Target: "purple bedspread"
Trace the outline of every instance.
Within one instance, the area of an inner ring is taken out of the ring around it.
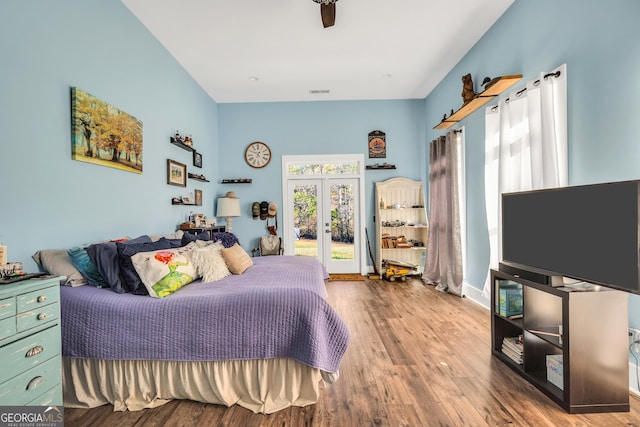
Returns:
[[[325,270],[315,258],[288,256],[254,257],[254,264],[241,275],[236,275],[211,283],[194,282],[182,288],[172,295],[159,299],[129,294],[118,294],[110,290],[86,286],[73,288],[61,286],[62,352],[64,357],[115,360],[146,360],[207,361],[291,358],[309,366],[329,372],[336,372],[348,345],[349,332],[345,323],[325,300]]]

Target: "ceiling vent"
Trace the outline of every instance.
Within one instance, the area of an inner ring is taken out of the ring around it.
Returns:
[[[330,90],[328,89],[317,89],[313,90],[313,89],[308,92],[311,94],[329,94],[330,92]]]

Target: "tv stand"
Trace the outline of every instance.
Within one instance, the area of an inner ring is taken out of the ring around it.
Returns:
[[[599,287],[597,291],[569,291],[564,288],[557,288],[503,271],[491,270],[491,318],[492,354],[532,384],[569,413],[629,412],[628,345],[628,316],[627,293]],[[522,306],[521,314],[507,312],[500,315],[500,289],[521,290]],[[519,363],[502,351],[504,338],[522,336],[523,364]],[[561,358],[562,377],[548,376],[548,365]]]

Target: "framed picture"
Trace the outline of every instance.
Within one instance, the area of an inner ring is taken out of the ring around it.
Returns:
[[[202,168],[202,154],[195,151],[193,153],[193,164],[195,167]]]
[[[102,100],[76,87],[71,87],[72,149],[72,159],[89,163],[141,174],[143,169],[143,123],[133,116]]]
[[[186,187],[187,172],[186,171],[186,165],[167,158],[167,184],[177,186]]]
[[[195,194],[195,205],[200,206],[202,206],[202,190],[196,189],[194,190]]]
[[[386,158],[386,135],[384,132],[377,130],[368,133],[368,146],[369,158]]]

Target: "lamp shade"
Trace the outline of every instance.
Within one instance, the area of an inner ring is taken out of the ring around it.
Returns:
[[[240,208],[240,200],[237,198],[233,198],[223,197],[217,199],[217,206],[216,217],[237,217],[241,215]]]

